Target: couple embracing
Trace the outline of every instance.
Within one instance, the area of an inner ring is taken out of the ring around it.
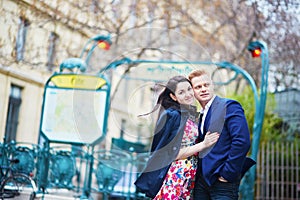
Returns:
[[[213,82],[208,72],[201,70],[195,70],[189,74],[188,78],[181,76],[175,76],[171,78],[158,98],[157,103],[159,107],[159,115],[156,123],[154,135],[151,147],[151,153],[145,169],[137,179],[135,184],[137,188],[151,198],[157,200],[191,199],[198,200],[237,200],[239,189],[240,181],[244,173],[256,162],[246,156],[250,148],[250,135],[243,108],[237,101],[220,97],[215,95]],[[200,103],[201,109],[199,113],[194,105],[195,98]]]

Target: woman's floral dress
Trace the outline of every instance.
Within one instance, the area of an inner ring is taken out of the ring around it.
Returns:
[[[197,167],[197,156],[193,155],[185,159],[181,159],[179,160],[173,161],[166,176],[162,186],[158,193],[154,199],[155,200],[189,200],[193,199],[192,197],[192,193],[194,186]],[[198,128],[197,123],[188,118],[185,128],[181,145],[181,148],[195,144],[198,136]]]

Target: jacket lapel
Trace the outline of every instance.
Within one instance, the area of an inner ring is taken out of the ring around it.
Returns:
[[[210,107],[204,122],[204,128],[205,132],[209,131],[212,132],[216,132],[221,133],[223,129],[225,120],[226,110],[226,101],[216,96]]]

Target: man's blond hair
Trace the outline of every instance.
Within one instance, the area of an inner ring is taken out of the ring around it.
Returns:
[[[206,75],[210,76],[210,74],[204,70],[198,69],[197,70],[193,70],[188,76],[188,78],[190,81],[194,78],[199,76]]]

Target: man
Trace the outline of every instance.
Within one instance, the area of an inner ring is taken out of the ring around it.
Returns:
[[[243,174],[256,162],[249,158],[246,159],[246,155],[250,148],[250,135],[247,123],[242,106],[236,101],[219,97],[214,94],[214,86],[209,74],[205,71],[201,70],[196,70],[190,73],[189,78],[192,84],[196,99],[198,100],[202,108],[200,112],[203,117],[199,121],[199,142],[202,141],[206,133],[213,132],[221,133],[218,141],[210,151],[203,155],[199,154],[198,164],[195,187],[194,190],[194,200],[236,200],[239,198],[238,194],[240,182]]]

